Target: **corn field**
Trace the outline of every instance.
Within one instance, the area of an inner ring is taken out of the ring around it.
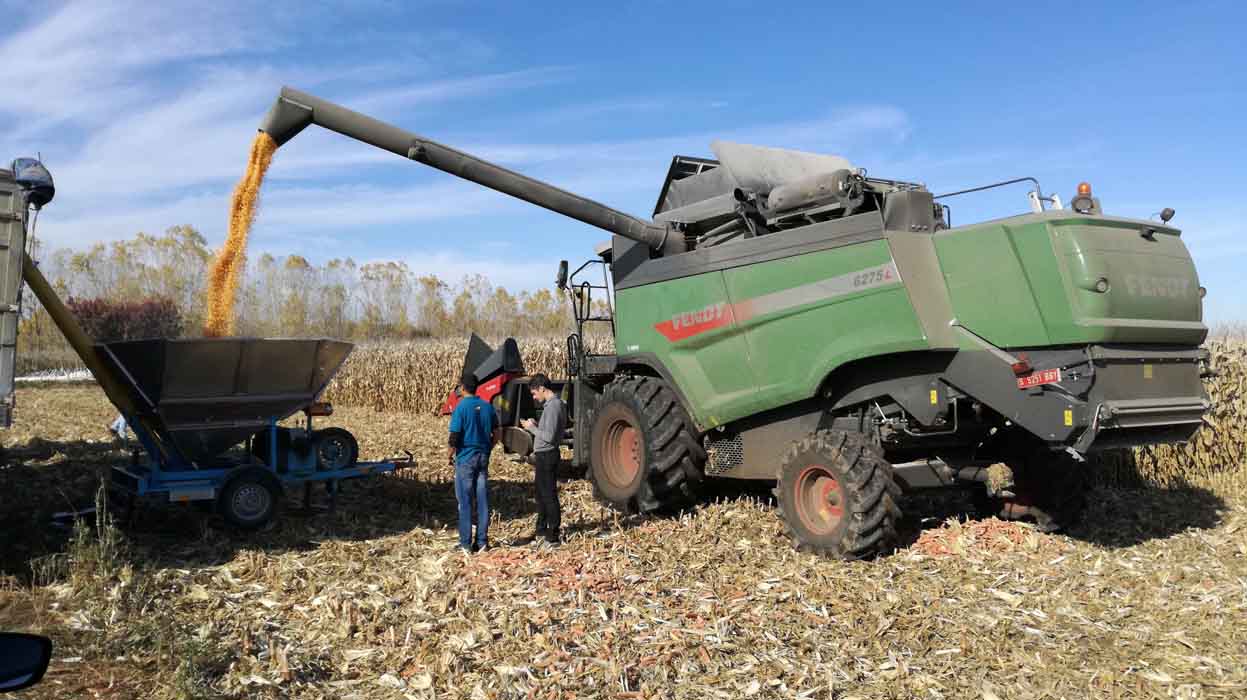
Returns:
[[[358,346],[325,392],[326,399],[337,404],[369,407],[379,411],[399,411],[429,414],[437,410],[460,378],[468,342],[466,338],[430,340]],[[566,338],[556,336],[517,338],[525,370],[531,374],[542,372],[553,378],[566,377]],[[604,354],[614,350],[608,337],[599,336],[586,339],[587,350]],[[490,338],[491,346],[497,347],[499,343]]]

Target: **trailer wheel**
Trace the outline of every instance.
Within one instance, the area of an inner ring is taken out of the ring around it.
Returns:
[[[893,479],[891,465],[885,460],[881,449],[863,434],[823,429],[795,443],[785,457],[779,472],[775,493],[786,529],[796,549],[842,559],[860,559],[886,553],[894,547],[897,539],[896,524],[900,517],[899,505],[900,487]]]
[[[348,468],[356,463],[359,451],[357,440],[349,431],[337,426],[313,431],[313,444],[315,448],[317,463],[317,469],[321,471],[334,471]]]
[[[218,509],[224,519],[231,525],[239,529],[251,531],[260,529],[275,517],[280,507],[282,492],[280,485],[267,471],[257,468],[249,468],[241,471],[231,478],[223,488],[218,496]]]
[[[619,376],[607,386],[591,418],[589,476],[598,500],[624,513],[672,510],[695,502],[706,454],[694,435],[691,421],[672,391],[659,379],[641,376]]]

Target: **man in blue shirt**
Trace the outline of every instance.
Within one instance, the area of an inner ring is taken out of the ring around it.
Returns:
[[[452,414],[449,429],[449,461],[455,468],[455,490],[458,506],[459,547],[468,552],[482,551],[488,548],[487,536],[489,520],[487,484],[490,451],[499,438],[500,428],[493,406],[474,395],[479,384],[473,375],[467,374],[462,379],[459,392],[461,398]],[[476,537],[473,541],[471,525],[474,504],[476,515]]]

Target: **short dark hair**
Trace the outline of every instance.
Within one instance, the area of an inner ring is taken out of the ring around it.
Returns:
[[[543,373],[537,373],[531,377],[529,384],[530,384],[530,390],[543,389],[548,389],[550,385],[550,381],[547,375]]]
[[[473,374],[469,373],[462,376],[460,384],[465,391],[470,394],[474,394],[477,390],[478,386],[478,380]]]

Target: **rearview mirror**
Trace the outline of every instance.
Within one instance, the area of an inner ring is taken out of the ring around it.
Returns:
[[[20,690],[32,686],[41,680],[51,660],[52,648],[51,640],[42,636],[14,633],[1,633],[0,638],[0,692],[8,692]]]
[[[557,287],[561,290],[565,290],[567,285],[568,277],[568,260],[562,260],[559,264],[558,272],[556,281]]]

